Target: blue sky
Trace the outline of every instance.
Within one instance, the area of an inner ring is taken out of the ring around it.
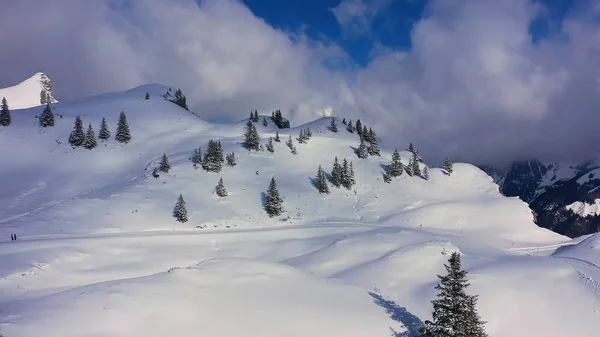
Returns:
[[[301,31],[314,38],[326,37],[342,47],[352,58],[356,63],[363,66],[368,64],[370,53],[376,45],[389,47],[400,50],[409,50],[411,46],[410,35],[413,24],[424,17],[427,0],[351,0],[347,2],[361,2],[368,6],[376,6],[383,3],[384,8],[377,13],[370,22],[370,33],[351,36],[347,36],[337,20],[333,9],[340,5],[340,0],[243,0],[255,15],[261,18],[274,27],[286,31]],[[538,42],[545,38],[552,37],[560,28],[560,22],[573,8],[576,2],[572,0],[540,0],[544,8],[537,20],[532,23],[530,32],[534,41]]]

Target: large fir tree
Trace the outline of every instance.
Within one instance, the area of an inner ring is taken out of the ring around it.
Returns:
[[[330,126],[330,131],[335,132],[333,133],[337,133],[338,132],[338,128],[336,122],[335,123],[335,118],[332,118]]]
[[[363,137],[360,139],[360,144],[356,152],[358,157],[358,158],[365,159],[368,157],[369,153]]]
[[[231,154],[226,155],[226,161],[228,166],[232,167],[237,165],[235,154],[234,152],[229,153]]]
[[[255,126],[254,125],[250,120],[246,125],[244,136],[245,136],[245,140],[244,144],[245,146],[248,150],[252,150],[259,151],[260,147],[260,139],[257,131]]]
[[[419,166],[420,159],[417,153],[413,151],[413,155],[411,163],[413,166],[412,171],[414,176],[419,176],[421,175],[420,164]]]
[[[190,160],[195,168],[202,164],[202,151],[200,146],[199,148],[195,149],[194,150],[190,158]]]
[[[362,137],[363,133],[363,126],[359,118],[356,122],[355,127],[357,134]]]
[[[345,187],[347,189],[351,189],[354,184],[355,186],[355,182],[353,166],[352,162],[348,162],[348,160],[344,159],[342,164],[341,171],[341,185]]]
[[[268,189],[264,204],[265,210],[270,217],[281,215],[284,211],[283,206],[283,200],[280,195],[277,186],[275,178],[272,178]]]
[[[315,180],[315,184],[320,194],[328,194],[330,193],[326,178],[325,173],[321,166],[322,165],[319,165],[317,174]]]
[[[178,221],[182,223],[184,223],[188,221],[188,217],[187,213],[186,204],[184,200],[182,195],[180,194],[177,201],[173,211],[173,215],[176,219]]]
[[[168,173],[171,168],[171,166],[167,157],[166,154],[163,154],[159,166],[159,170],[163,172]]]
[[[224,161],[223,153],[222,148],[220,141],[209,140],[208,146],[202,162],[203,169],[209,172],[220,172],[222,168]]]
[[[84,147],[91,150],[97,146],[97,143],[96,136],[91,123],[90,122],[86,133]]]
[[[5,97],[3,97],[3,98],[0,105],[0,125],[5,126],[9,126],[11,123],[11,117],[9,107],[7,101]]]
[[[274,138],[270,137],[266,146],[267,151],[272,153],[276,150],[274,150],[273,139]]]
[[[375,156],[380,156],[379,142],[376,134],[371,128],[370,130],[363,133],[363,138],[367,139],[367,140],[370,144],[369,148],[368,146],[368,151],[370,155]]]
[[[50,107],[50,102],[47,102],[45,107],[43,111],[39,116],[39,125],[43,127],[50,127],[55,125],[54,115],[52,109],[51,105]]]
[[[220,197],[224,197],[228,195],[228,193],[224,185],[223,180],[221,177],[220,179],[217,186],[216,187],[216,194]]]
[[[101,124],[99,132],[99,136],[98,138],[102,140],[108,140],[110,137],[110,132],[108,128],[107,123],[105,118],[103,118]]]
[[[121,143],[127,143],[132,139],[130,131],[125,112],[123,110],[120,114],[116,132],[115,135],[115,140],[116,140]]]
[[[339,163],[337,156],[336,156],[334,160],[334,161],[331,173],[331,181],[334,186],[339,188],[341,186],[342,182],[342,168],[340,164]]]
[[[426,321],[424,326],[420,330],[420,337],[487,337],[484,327],[485,322],[481,320],[476,310],[477,296],[466,294],[465,289],[470,285],[466,279],[467,271],[462,269],[460,255],[458,252],[453,252],[448,261],[450,263],[444,266],[447,272],[445,276],[438,275],[440,282],[435,288],[438,292],[437,299],[432,300],[433,308],[433,321]]]
[[[83,146],[85,143],[85,134],[83,128],[83,124],[82,120],[80,116],[76,116],[76,117],[73,130],[70,135],[68,140],[70,145],[76,147]]]
[[[390,164],[388,168],[388,174],[392,177],[397,177],[403,174],[403,166],[401,162],[400,156],[397,150],[398,149],[395,149],[392,155],[392,159]]]
[[[447,172],[449,176],[450,175],[453,173],[453,164],[451,160],[447,157],[446,156],[444,163],[444,168]]]
[[[350,119],[347,124],[347,128],[346,128],[348,132],[352,133],[356,130],[355,129],[353,125],[352,120]]]

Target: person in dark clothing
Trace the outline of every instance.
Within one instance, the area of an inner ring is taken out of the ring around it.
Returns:
[[[14,239],[16,242],[17,238],[17,236],[15,233],[14,235]]]
[[[14,241],[14,234],[11,234],[11,241]]]

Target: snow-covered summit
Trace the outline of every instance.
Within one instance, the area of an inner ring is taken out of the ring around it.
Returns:
[[[59,102],[53,95],[51,81],[46,74],[39,72],[29,78],[18,84],[7,88],[0,88],[0,98],[4,97],[7,99],[10,109],[24,109],[46,104],[47,102],[54,103]]]

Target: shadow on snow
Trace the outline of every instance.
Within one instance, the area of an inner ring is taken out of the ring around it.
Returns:
[[[385,309],[387,314],[395,321],[402,323],[406,327],[407,331],[400,333],[397,332],[391,328],[392,335],[396,337],[414,337],[419,336],[419,328],[425,324],[416,316],[411,313],[404,307],[400,306],[393,301],[387,300],[380,295],[370,291],[369,294],[373,299],[376,304]]]

